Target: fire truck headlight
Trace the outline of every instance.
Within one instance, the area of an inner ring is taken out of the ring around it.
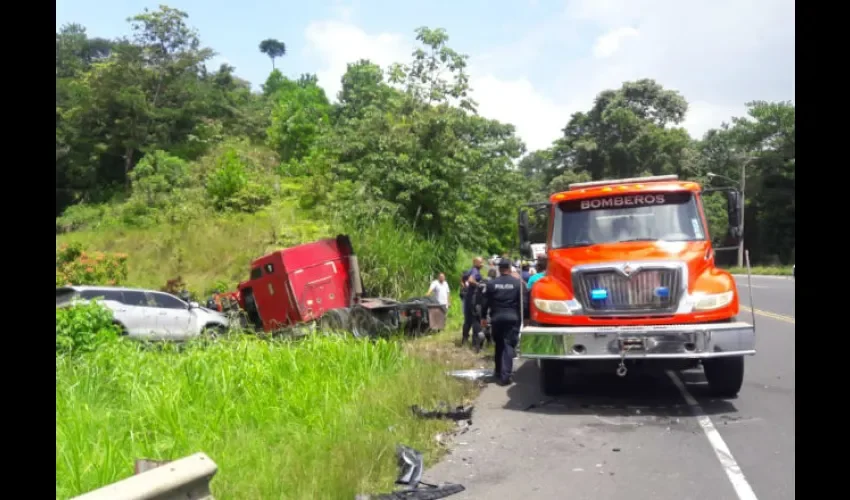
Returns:
[[[561,315],[573,315],[581,308],[577,301],[573,300],[554,300],[534,299],[534,304],[537,309],[546,314]]]
[[[695,311],[706,311],[718,309],[726,306],[731,303],[734,297],[734,291],[728,291],[717,294],[695,294],[693,298]]]

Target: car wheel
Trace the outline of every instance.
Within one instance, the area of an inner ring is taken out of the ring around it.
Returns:
[[[117,321],[113,321],[113,325],[117,328],[119,332],[119,336],[128,336],[128,332],[126,328],[121,322]]]
[[[227,330],[224,326],[220,325],[208,325],[202,332],[202,337],[212,340],[216,339],[225,335]]]

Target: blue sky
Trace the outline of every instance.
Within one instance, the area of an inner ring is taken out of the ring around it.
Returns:
[[[627,80],[648,77],[682,92],[692,105],[684,125],[694,136],[744,113],[744,102],[752,100],[794,100],[794,0],[555,0],[404,0],[346,0],[278,1],[170,0],[165,4],[189,12],[189,23],[200,31],[202,42],[219,53],[215,62],[225,61],[236,67],[237,74],[257,85],[267,77],[272,63],[257,49],[261,39],[276,38],[286,42],[288,54],[276,64],[285,74],[316,73],[332,99],[346,63],[365,57],[385,66],[394,61],[406,62],[414,45],[413,30],[420,25],[446,28],[452,48],[470,55],[473,89],[482,115],[513,123],[531,150],[548,146],[575,111],[587,110],[597,93]],[[126,18],[160,3],[138,0],[114,0],[108,3],[91,0],[57,0],[57,27],[72,21],[84,25],[92,36],[113,37],[130,33]]]

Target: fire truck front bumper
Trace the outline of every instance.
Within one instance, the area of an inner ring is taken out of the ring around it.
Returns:
[[[679,325],[568,327],[526,326],[521,331],[519,346],[519,356],[523,358],[580,360],[655,359],[701,359],[755,354],[755,327],[745,322],[722,323]]]

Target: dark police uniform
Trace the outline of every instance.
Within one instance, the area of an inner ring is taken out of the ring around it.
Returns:
[[[462,329],[462,336],[461,345],[464,345],[469,338],[470,328],[472,331],[473,337],[471,342],[474,346],[481,331],[481,327],[475,311],[474,303],[475,289],[467,286],[465,294],[463,298],[463,305],[464,323]],[[481,284],[482,280],[480,272],[477,268],[473,267],[468,271],[469,277],[475,279],[477,283]]]
[[[528,308],[528,295],[527,288],[524,282],[508,274],[504,274],[492,280],[487,281],[483,296],[482,318],[490,318],[493,339],[495,344],[495,375],[502,384],[510,383],[515,352],[519,337],[519,333],[522,317],[527,316]],[[500,270],[509,270],[511,264],[508,260],[504,260],[499,263]]]
[[[476,290],[475,297],[473,298],[476,320],[480,323],[481,320],[489,320],[489,318],[483,314],[483,300],[487,282],[495,278],[487,278],[483,283],[479,284]],[[492,331],[492,327],[488,324],[488,326],[478,333],[478,335],[474,343],[477,351],[489,344],[493,343],[491,331]]]

